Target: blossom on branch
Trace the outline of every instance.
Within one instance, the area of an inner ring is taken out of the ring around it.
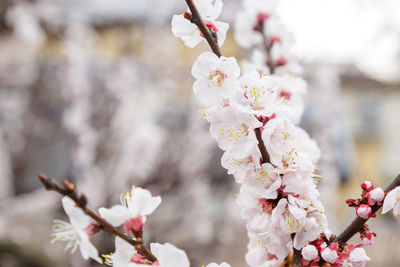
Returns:
[[[151,214],[158,207],[161,202],[161,196],[153,197],[149,191],[138,187],[132,187],[132,190],[121,196],[121,205],[116,205],[109,209],[105,208],[100,208],[99,211],[100,215],[109,222],[112,226],[119,226],[123,224],[126,232],[132,231],[139,232],[142,228],[146,220],[146,216]]]
[[[229,24],[222,22],[216,20],[219,16],[222,10],[223,5],[222,0],[193,0],[194,3],[203,20],[203,22],[211,33],[217,37],[217,41],[220,46],[222,46],[224,42],[226,37],[226,33],[229,27]],[[204,39],[204,35],[203,35],[195,24],[191,22],[192,16],[189,9],[186,13],[179,15],[174,15],[171,22],[172,32],[176,37],[181,38],[188,47],[194,47]]]
[[[115,252],[111,254],[103,255],[106,258],[105,263],[114,267],[130,267],[143,266],[141,267],[152,265],[152,266],[169,267],[190,267],[189,261],[187,257],[185,252],[168,243],[163,244],[155,243],[150,243],[150,250],[156,257],[158,260],[152,263],[142,255],[137,252],[134,247],[125,241],[118,237],[116,237],[115,242]]]
[[[53,224],[53,231],[52,235],[53,237],[52,243],[59,240],[68,242],[65,250],[71,249],[71,253],[74,253],[79,246],[82,257],[87,260],[87,259],[91,258],[95,260],[100,263],[102,263],[102,259],[98,256],[98,252],[95,246],[90,242],[89,237],[93,235],[98,232],[100,228],[97,224],[93,224],[89,216],[85,215],[83,211],[76,206],[75,202],[68,197],[64,197],[62,200],[63,207],[70,220],[70,223],[63,221],[59,220],[55,220]]]
[[[203,52],[198,58],[193,65],[192,70],[192,75],[197,79],[193,85],[193,90],[203,104],[207,106],[211,106],[220,104],[232,97],[239,88],[239,83],[238,78],[240,74],[240,69],[235,58],[231,57],[230,58],[220,57],[220,58],[213,53],[209,52]]]

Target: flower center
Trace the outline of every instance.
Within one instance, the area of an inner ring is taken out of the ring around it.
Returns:
[[[209,75],[208,80],[209,78],[209,87],[221,87],[223,83],[224,79],[228,77],[227,74],[226,74],[219,70],[217,70],[215,71]]]
[[[287,225],[287,229],[292,233],[296,232],[296,230],[300,228],[300,224],[298,220],[293,216],[287,208],[283,214],[285,223]]]
[[[242,138],[240,137],[247,136],[248,134],[248,128],[246,125],[242,124],[241,127],[233,128],[235,127],[225,128],[221,128],[221,135],[225,136],[226,140],[235,144]]]

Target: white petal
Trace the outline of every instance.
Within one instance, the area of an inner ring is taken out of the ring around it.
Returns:
[[[399,195],[399,193],[400,187],[396,187],[396,188],[392,190],[389,192],[384,200],[383,208],[382,212],[383,214],[387,212],[393,208],[397,200],[397,198]]]
[[[136,252],[136,251],[133,246],[128,243],[124,240],[119,237],[116,237],[115,242],[115,251],[112,256],[113,266],[116,267],[127,267],[130,262],[131,258]]]
[[[79,229],[82,229],[86,227],[90,224],[90,217],[85,214],[81,209],[76,206],[75,202],[68,197],[63,197],[62,201],[63,207],[66,213],[70,219],[71,224],[75,227]]]
[[[189,267],[190,265],[189,261],[186,254],[183,250],[177,248],[171,244],[167,243],[166,243],[162,245],[158,243],[151,243],[150,246],[152,252],[156,257],[157,258],[160,265],[160,266],[165,267]]]
[[[94,245],[89,241],[84,241],[86,242],[81,242],[80,247],[80,251],[82,255],[83,258],[87,260],[89,257],[93,259],[99,263],[103,263],[102,259],[99,257],[98,252],[98,251]]]
[[[199,31],[197,29],[193,34],[189,35],[186,35],[181,37],[185,44],[186,45],[191,48],[195,47],[195,46],[203,40],[205,39],[201,36]]]
[[[137,187],[133,190],[132,194],[132,198],[129,200],[128,205],[130,212],[133,213],[137,212],[137,215],[141,215],[144,216],[149,215],[158,207],[161,202],[161,197],[157,196],[158,197],[152,197],[151,192],[147,190],[139,187]]]
[[[197,31],[197,26],[192,23],[188,20],[182,15],[174,15],[171,22],[171,28],[173,35],[179,38],[180,37],[190,35]]]
[[[213,23],[218,30],[217,32],[218,44],[220,46],[222,46],[224,43],[228,29],[229,29],[229,24],[227,23],[217,21],[213,22]]]
[[[130,212],[129,212],[127,208],[120,205],[115,205],[110,209],[104,208],[100,208],[99,211],[101,217],[102,217],[111,224],[116,227],[119,226],[124,223],[124,221],[131,218],[132,217]]]

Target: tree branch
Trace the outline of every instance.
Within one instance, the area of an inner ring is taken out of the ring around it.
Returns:
[[[206,40],[214,53],[219,57],[221,57],[222,53],[218,44],[218,40],[216,34],[211,32],[205,24],[200,15],[195,5],[192,0],[185,0],[191,12],[190,21],[198,27],[200,31],[203,35]]]
[[[38,176],[39,179],[47,191],[55,191],[62,195],[66,196],[72,199],[80,209],[98,223],[105,231],[121,238],[133,246],[138,252],[144,256],[149,260],[153,262],[157,261],[156,257],[152,254],[150,250],[144,247],[140,238],[140,242],[132,239],[127,235],[109,223],[101,217],[95,212],[87,207],[87,201],[86,196],[82,194],[78,196],[75,189],[75,185],[67,180],[64,180],[64,188],[57,184],[52,178],[48,178],[46,175],[39,173]]]
[[[353,236],[361,230],[361,229],[368,219],[363,219],[357,216],[349,226],[336,238],[334,242],[345,243]],[[395,187],[400,186],[400,175],[398,175],[393,181],[385,190],[385,195],[390,191],[395,188]],[[374,205],[372,208],[372,214],[375,214],[381,207],[382,206]]]

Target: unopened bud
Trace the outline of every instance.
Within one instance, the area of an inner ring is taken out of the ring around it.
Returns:
[[[73,192],[75,189],[75,184],[72,183],[66,179],[63,180],[65,181],[63,181],[65,189],[67,189],[69,191]]]
[[[185,12],[183,15],[185,19],[191,20],[192,18],[192,14],[188,13],[190,12]]]

